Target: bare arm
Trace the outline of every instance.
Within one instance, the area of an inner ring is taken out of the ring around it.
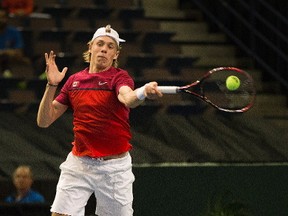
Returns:
[[[52,50],[49,54],[45,53],[46,67],[46,72],[48,84],[47,84],[43,97],[39,106],[37,117],[37,123],[39,127],[48,127],[66,111],[68,107],[67,106],[60,103],[55,100],[54,99],[58,84],[61,82],[65,75],[67,71],[66,67],[60,72],[55,62],[55,56]]]
[[[157,89],[158,84],[155,82],[151,82],[149,83],[148,83],[144,86],[140,88],[133,91],[130,87],[126,86],[123,86],[120,88],[118,97],[119,101],[123,103],[126,106],[130,108],[134,108],[138,106],[143,102],[146,97],[149,99],[156,99],[163,96],[161,92]],[[139,99],[139,93],[143,95],[144,99],[143,100]],[[138,93],[137,95],[137,91],[139,91]]]
[[[67,106],[60,103],[55,100],[54,99],[55,94],[56,90],[57,87],[55,87],[47,85],[43,97],[39,106],[37,117],[37,123],[39,127],[44,127],[44,128],[48,127],[66,111],[68,107]]]

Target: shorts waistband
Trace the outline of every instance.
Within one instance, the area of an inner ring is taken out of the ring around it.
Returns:
[[[128,154],[128,152],[126,152],[119,154],[115,155],[111,155],[102,157],[88,157],[91,158],[92,160],[105,161],[114,159],[118,159],[126,157]]]

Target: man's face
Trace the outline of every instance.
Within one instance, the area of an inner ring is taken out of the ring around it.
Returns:
[[[17,190],[29,190],[31,186],[33,181],[31,175],[30,170],[26,168],[18,168],[15,172],[13,176],[13,182]]]
[[[111,37],[107,36],[101,36],[94,39],[94,40],[90,46],[91,58],[90,64],[91,63],[96,64],[96,68],[102,70],[108,69],[108,68],[112,66],[113,62],[113,61],[117,59],[119,53],[117,44],[116,43]]]

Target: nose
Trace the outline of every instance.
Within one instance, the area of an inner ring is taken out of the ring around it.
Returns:
[[[108,47],[104,45],[103,47],[102,45],[101,52],[106,53],[108,48]]]

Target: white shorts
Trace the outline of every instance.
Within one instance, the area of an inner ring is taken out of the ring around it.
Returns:
[[[133,215],[132,203],[133,199],[132,186],[135,178],[132,172],[132,163],[130,154],[122,158],[107,160],[103,161],[87,157],[77,157],[70,152],[65,162],[60,165],[61,173],[57,187],[55,198],[51,208],[51,212],[55,212],[61,214],[67,214],[73,216],[84,216],[86,204],[92,193],[94,193],[97,201],[96,214],[100,216],[129,216]]]

